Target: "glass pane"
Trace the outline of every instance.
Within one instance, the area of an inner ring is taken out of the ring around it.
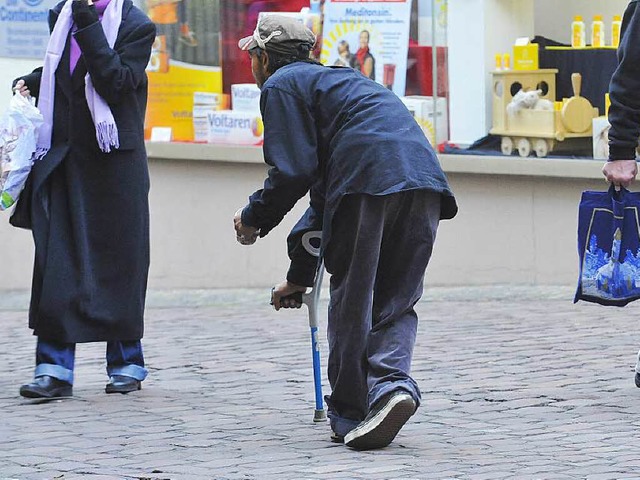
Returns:
[[[239,50],[237,46],[238,40],[253,33],[260,12],[298,12],[304,7],[309,7],[309,0],[221,0],[221,16],[223,20],[221,26],[222,33],[223,87],[225,93],[230,93],[230,85],[241,83],[250,83],[254,82],[247,53]]]
[[[418,97],[431,105],[425,107],[428,113],[420,122],[434,148],[449,140],[448,127],[448,90],[447,37],[447,0],[415,0],[413,5],[412,20],[408,59],[407,82],[406,93],[407,97]]]

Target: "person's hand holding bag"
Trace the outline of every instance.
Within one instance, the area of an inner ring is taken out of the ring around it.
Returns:
[[[615,160],[605,163],[602,171],[607,180],[617,187],[621,186],[627,188],[636,178],[638,170],[636,160]]]
[[[72,14],[74,22],[79,29],[85,28],[99,21],[99,16],[95,6],[92,0],[74,0],[72,3]]]

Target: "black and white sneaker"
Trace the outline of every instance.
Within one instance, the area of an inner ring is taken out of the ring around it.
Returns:
[[[349,432],[344,438],[345,445],[358,450],[366,450],[382,448],[390,444],[409,418],[415,413],[417,406],[411,395],[404,391],[396,390],[385,396],[377,403],[364,420],[354,429]]]
[[[635,385],[639,388],[640,388],[640,373],[637,373],[636,371],[634,381],[635,381]]]

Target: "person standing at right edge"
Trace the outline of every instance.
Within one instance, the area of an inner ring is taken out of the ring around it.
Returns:
[[[107,384],[105,393],[128,393],[139,389],[147,374],[142,353],[143,318],[149,263],[149,177],[143,129],[147,97],[146,69],[155,35],[155,25],[129,0],[68,0],[51,9],[49,17],[51,34],[43,67],[15,81],[14,91],[35,97],[45,121],[39,133],[35,162],[28,181],[11,218],[12,225],[32,230],[35,252],[29,323],[37,337],[35,379],[19,389],[22,397],[51,399],[70,396],[72,391],[76,343],[106,341]]]
[[[640,137],[640,6],[638,1],[631,1],[628,6],[623,18],[618,56],[619,64],[612,77],[609,90],[611,104],[609,109],[608,118],[611,126],[609,132],[609,158],[602,171],[608,181],[617,186],[627,187],[635,180],[637,173],[636,151]],[[639,351],[635,369],[635,384],[640,389],[640,353]]]

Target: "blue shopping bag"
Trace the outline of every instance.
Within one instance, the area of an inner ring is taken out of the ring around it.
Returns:
[[[581,300],[607,305],[622,306],[640,298],[640,192],[630,192],[622,187],[618,192],[612,187],[606,192],[584,191],[579,207],[578,230],[578,249],[580,261],[580,273],[574,303]]]

